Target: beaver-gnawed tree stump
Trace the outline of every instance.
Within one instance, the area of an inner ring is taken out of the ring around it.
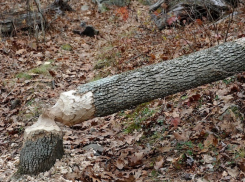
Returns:
[[[24,142],[23,147],[20,154],[20,163],[18,172],[21,174],[38,174],[39,172],[43,172],[49,170],[53,166],[57,159],[61,159],[64,153],[63,146],[63,133],[61,129],[57,126],[53,119],[51,119],[45,115],[45,113],[41,115],[36,123],[25,130],[24,137]]]

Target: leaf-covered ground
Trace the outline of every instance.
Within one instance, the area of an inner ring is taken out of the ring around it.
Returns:
[[[245,8],[241,5],[237,10],[239,15],[225,19],[217,24],[199,20],[184,27],[174,27],[158,31],[150,20],[148,13],[148,6],[142,5],[143,1],[132,1],[128,8],[120,8],[112,7],[103,13],[98,13],[96,5],[86,0],[70,0],[69,4],[74,8],[75,12],[68,12],[54,20],[46,33],[44,43],[42,31],[38,35],[38,41],[27,32],[18,32],[16,36],[6,38],[2,37],[0,44],[0,103],[0,181],[8,181],[17,170],[24,129],[34,123],[42,112],[42,108],[46,108],[54,105],[61,92],[76,88],[78,85],[146,65],[163,61],[213,46],[224,42],[226,35],[228,41],[245,36]],[[138,106],[106,117],[93,119],[72,127],[60,126],[65,133],[64,138],[65,155],[51,170],[36,176],[22,176],[18,181],[111,181],[125,182],[142,181],[195,181],[199,182],[214,181],[245,181],[245,145],[244,118],[245,104],[244,100],[245,74],[240,74],[229,78],[147,103]],[[99,30],[100,34],[94,38],[80,36],[72,33],[82,20]],[[1,11],[13,9],[19,10],[25,6],[20,3],[11,2],[2,3]],[[46,5],[52,2],[41,2]]]

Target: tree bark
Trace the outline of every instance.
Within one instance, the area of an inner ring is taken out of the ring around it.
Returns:
[[[235,41],[226,43],[207,49],[196,52],[189,55],[180,57],[175,59],[144,67],[134,70],[102,79],[79,86],[77,89],[62,93],[59,99],[55,105],[47,111],[49,116],[53,118],[57,121],[61,122],[67,125],[73,125],[94,117],[108,115],[157,98],[162,98],[169,95],[195,87],[215,81],[223,79],[234,74],[245,70],[245,38],[242,38]]]
[[[44,112],[40,117],[36,123],[30,127],[25,130],[24,137],[24,142],[23,147],[20,153],[20,161],[19,168],[17,173],[22,174],[38,174],[39,172],[43,172],[49,170],[53,166],[57,159],[61,159],[64,153],[63,146],[63,133],[60,128],[56,125],[54,121],[48,117]]]

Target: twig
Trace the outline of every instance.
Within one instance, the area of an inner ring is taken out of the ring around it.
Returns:
[[[5,102],[7,97],[12,93],[15,88],[15,86],[5,97],[2,102]]]
[[[125,62],[128,63],[133,60],[145,54],[146,53],[143,53],[139,54],[132,58]]]
[[[228,34],[230,27],[232,19],[233,21],[234,11],[234,6],[232,9],[232,17],[230,16],[231,14],[229,14],[229,22],[226,32],[225,38],[225,42],[227,42]]]
[[[44,40],[45,43],[45,36],[44,24],[47,22],[41,11],[40,5],[40,1],[38,0],[34,0],[35,3],[38,9],[38,11],[41,15],[41,24],[42,32],[44,37],[43,41]]]
[[[160,5],[161,7],[161,4],[165,3],[165,0],[160,0],[154,4],[151,6],[150,5],[149,12],[156,10]]]

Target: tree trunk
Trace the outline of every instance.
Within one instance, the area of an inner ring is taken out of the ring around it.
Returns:
[[[61,159],[64,153],[63,146],[63,133],[60,128],[56,125],[54,121],[48,117],[44,113],[40,117],[36,123],[30,127],[25,130],[24,137],[23,147],[20,153],[20,161],[19,168],[17,173],[22,174],[38,174],[39,172],[43,172],[49,170],[53,166],[57,159]]]
[[[108,115],[127,108],[158,98],[162,98],[169,95],[195,87],[215,81],[223,79],[234,74],[245,70],[245,38],[242,38],[235,41],[226,43],[204,50],[200,51],[168,61],[163,62],[113,76],[102,79],[79,86],[77,89],[62,93],[58,101],[52,108],[48,109],[49,116],[67,125],[73,125],[94,117]]]

